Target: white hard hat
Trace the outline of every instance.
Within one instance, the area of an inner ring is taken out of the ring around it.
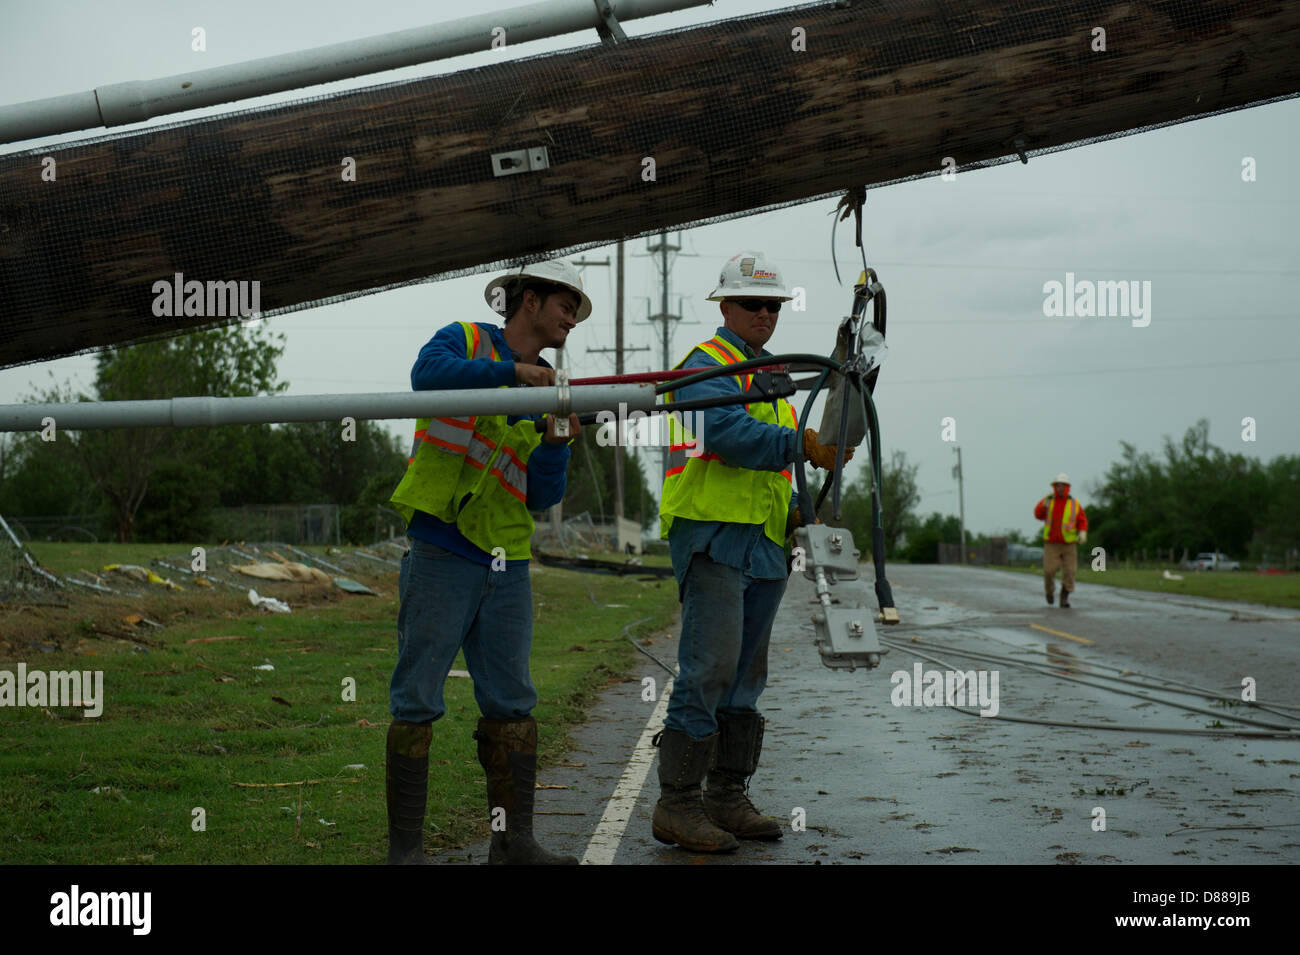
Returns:
[[[592,311],[592,303],[583,289],[581,278],[576,268],[565,260],[549,260],[526,265],[494,278],[486,287],[484,297],[490,307],[494,307],[495,290],[499,288],[504,289],[506,298],[510,296],[513,287],[530,279],[559,285],[569,289],[581,298],[575,316],[575,321],[580,322],[586,319]]]
[[[1059,483],[1068,485],[1071,483],[1069,477],[1064,473],[1058,473],[1053,479],[1051,483],[1055,484]]]
[[[720,301],[730,298],[741,298],[750,297],[776,299],[787,301],[793,298],[786,290],[781,273],[777,266],[769,260],[763,252],[745,251],[734,256],[725,263],[720,274],[718,285],[707,297],[709,301]]]

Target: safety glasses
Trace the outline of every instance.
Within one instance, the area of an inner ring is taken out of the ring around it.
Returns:
[[[770,314],[777,314],[780,310],[783,303],[779,300],[772,300],[752,298],[746,298],[742,299],[729,299],[747,311],[756,313],[765,307]]]

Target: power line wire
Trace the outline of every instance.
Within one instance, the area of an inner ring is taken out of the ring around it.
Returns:
[[[926,384],[968,381],[993,381],[1023,378],[1055,377],[1078,375],[1087,375],[1091,376],[1116,373],[1173,371],[1200,368],[1217,368],[1238,366],[1300,362],[1300,356],[1288,358],[1253,360],[1234,362],[1210,362],[1198,364],[1189,364],[1107,369],[1089,369],[1069,371],[1059,371],[983,376],[952,376],[924,379],[887,379],[890,387],[907,384]]]

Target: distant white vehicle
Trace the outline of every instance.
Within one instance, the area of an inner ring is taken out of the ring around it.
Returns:
[[[1241,570],[1240,562],[1229,559],[1224,553],[1201,553],[1185,563],[1187,569],[1197,571],[1230,570]]]
[[[1009,561],[1041,561],[1043,557],[1043,548],[1039,546],[1034,546],[1012,543],[1007,543],[1007,556]]]

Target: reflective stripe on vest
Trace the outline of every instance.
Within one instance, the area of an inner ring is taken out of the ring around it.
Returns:
[[[497,546],[505,548],[507,559],[528,559],[533,523],[527,509],[527,460],[542,438],[528,417],[508,427],[506,415],[419,419],[407,471],[390,501],[409,523],[418,509],[446,523],[454,523],[463,535],[480,549],[495,555]],[[502,360],[488,335],[474,323],[462,323],[469,359]]]
[[[408,464],[413,461],[422,441],[426,441],[438,448],[451,454],[464,455],[469,451],[470,437],[474,430],[475,416],[423,419],[417,423],[411,455]],[[466,354],[471,359],[487,358],[498,360],[499,356],[489,336],[483,334],[475,323],[461,323],[466,337]]]
[[[668,536],[674,516],[697,520],[764,525],[767,536],[779,546],[784,546],[784,531],[788,515],[792,475],[789,470],[777,472],[741,468],[727,464],[719,455],[707,452],[693,456],[686,453],[698,447],[697,439],[676,416],[668,417],[671,438],[661,503],[661,539]],[[797,429],[797,416],[792,405],[784,399],[758,401],[745,405],[750,416],[764,423]],[[723,365],[747,360],[739,349],[720,335],[691,350],[675,368],[683,367],[697,348]],[[752,382],[752,374],[735,375],[746,391]]]
[[[497,478],[504,488],[521,501],[526,503],[527,489],[527,467],[518,457],[512,448],[503,444],[499,445],[476,430],[473,434],[466,454],[467,462],[480,470],[488,468],[493,464],[494,453],[499,449],[500,453],[489,472]]]

